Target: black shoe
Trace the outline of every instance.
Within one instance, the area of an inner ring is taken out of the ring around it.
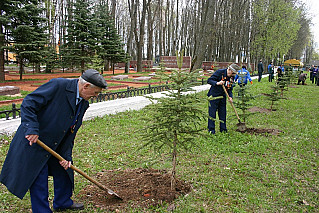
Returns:
[[[55,212],[59,212],[67,210],[82,210],[84,209],[84,205],[81,203],[73,203],[73,205],[69,207],[61,209],[54,209]]]

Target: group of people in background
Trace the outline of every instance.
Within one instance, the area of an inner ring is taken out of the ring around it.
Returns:
[[[309,68],[310,81],[318,86],[319,86],[319,66],[316,66],[312,65],[311,68]],[[269,75],[268,80],[271,83],[274,78],[274,66],[272,62],[271,61],[267,67],[267,70]],[[258,82],[260,82],[262,77],[263,72],[264,74],[264,69],[263,64],[261,59],[258,64]],[[305,73],[302,71],[301,71],[298,77],[298,84],[302,83],[304,85],[307,78],[307,73]],[[284,74],[285,70],[284,66],[282,65],[280,65],[277,69],[278,77],[280,77]]]
[[[273,82],[272,81],[274,78],[274,66],[272,62],[271,61],[267,68],[269,76],[268,78],[269,82]],[[284,73],[285,69],[283,64],[281,64],[277,69],[277,74],[279,70],[280,74],[281,72],[281,75]]]
[[[311,84],[315,83],[318,87],[319,85],[319,81],[318,77],[319,79],[319,73],[318,75],[319,71],[319,66],[315,66],[313,64],[309,70],[310,77],[310,81],[313,83]]]
[[[271,61],[267,67],[268,74],[269,74],[268,79],[269,83],[270,81],[271,83],[274,78],[274,66],[272,62]],[[264,73],[264,69],[262,61],[262,60],[261,58],[257,66],[258,72],[258,82],[260,82],[262,78],[262,74]],[[285,68],[284,68],[283,64],[278,67],[277,71],[277,73],[280,68],[281,73],[284,73]]]
[[[224,90],[223,92],[222,86],[224,85],[229,96],[230,96],[229,101],[232,102],[232,92],[233,84],[237,82],[240,87],[245,86],[249,82],[253,84],[250,74],[245,65],[240,68],[237,64],[231,64],[228,68],[224,69],[220,69],[215,72],[206,82],[211,85],[211,87],[207,95],[213,97],[213,100],[210,101],[209,108],[209,115],[212,119],[208,119],[208,131],[213,134],[215,134],[215,125],[216,113],[218,113],[219,120],[221,120],[219,128],[220,132],[227,132],[226,123],[226,95]],[[314,65],[309,69],[310,73],[310,78],[311,82],[317,84],[319,87],[319,75],[318,66],[315,68]],[[260,82],[262,78],[262,74],[264,73],[264,67],[261,59],[257,65],[258,73],[258,82]],[[271,83],[274,78],[274,66],[272,62],[270,62],[267,69],[269,75],[268,79]],[[285,72],[285,68],[282,63],[277,69],[277,73],[278,81],[281,81],[283,76]],[[299,76],[298,83],[299,85],[301,81],[304,84],[307,77],[307,73],[303,73],[302,70]]]
[[[317,84],[315,85],[319,86],[319,66],[310,65],[312,66],[309,68],[309,72],[310,80],[312,84]],[[303,71],[301,71],[301,72],[298,79],[298,84],[297,82],[298,86],[302,81],[302,85],[306,84],[305,83],[306,78],[307,80],[307,73],[303,73]]]

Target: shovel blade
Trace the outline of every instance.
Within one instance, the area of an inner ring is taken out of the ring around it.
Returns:
[[[237,123],[237,127],[238,131],[243,132],[247,130],[247,128],[245,124],[246,123],[241,122],[239,123]]]
[[[114,198],[121,200],[123,200],[120,196],[113,191],[109,189],[107,189],[107,193]]]

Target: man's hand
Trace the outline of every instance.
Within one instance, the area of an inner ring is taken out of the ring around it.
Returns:
[[[32,146],[32,144],[37,142],[39,136],[37,135],[28,135],[24,137],[28,140],[29,140],[29,145]]]
[[[233,100],[232,97],[229,97],[229,100],[232,104]]]
[[[66,170],[71,166],[71,161],[67,161],[65,160],[63,161],[59,161],[60,165]]]
[[[218,82],[217,81],[217,85],[222,85],[226,83],[222,80]]]

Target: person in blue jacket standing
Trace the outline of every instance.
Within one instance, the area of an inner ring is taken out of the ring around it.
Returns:
[[[278,67],[281,69],[282,74],[284,74],[285,70],[284,68],[284,64],[282,64]]]
[[[247,70],[245,65],[243,65],[241,70],[239,70],[234,79],[235,82],[238,82],[238,85],[241,86],[245,86],[248,82],[248,80],[251,84],[253,83],[250,75],[249,71]]]
[[[273,82],[272,81],[274,77],[274,69],[273,64],[271,61],[270,64],[268,66],[269,82]]]
[[[210,102],[209,107],[209,115],[212,119],[208,119],[208,131],[213,134],[215,134],[215,122],[213,119],[216,119],[216,113],[218,110],[218,116],[220,121],[220,132],[227,132],[226,123],[226,95],[222,85],[224,85],[230,97],[231,101],[233,96],[232,91],[233,78],[237,73],[240,68],[237,64],[232,64],[226,69],[220,69],[215,72],[209,79],[208,77],[207,83],[211,85],[210,89],[208,92],[207,96],[211,96],[215,99],[208,101]]]
[[[9,191],[21,199],[25,196],[26,192],[30,190],[31,203],[33,213],[48,213],[52,212],[48,199],[48,175],[52,175],[54,183],[54,195],[53,206],[54,210],[59,211],[68,209],[77,210],[84,208],[83,204],[74,202],[71,198],[74,186],[74,177],[73,170],[69,168],[72,162],[72,149],[74,145],[74,140],[77,132],[82,123],[83,116],[89,106],[88,100],[92,97],[96,96],[101,92],[102,88],[106,88],[107,84],[104,78],[97,70],[89,69],[83,73],[79,79],[65,79],[61,78],[53,79],[25,97],[21,106],[21,123],[12,141],[0,174],[0,182],[4,184]],[[66,161],[59,161],[36,143],[38,139],[42,141],[48,146],[62,156]]]

